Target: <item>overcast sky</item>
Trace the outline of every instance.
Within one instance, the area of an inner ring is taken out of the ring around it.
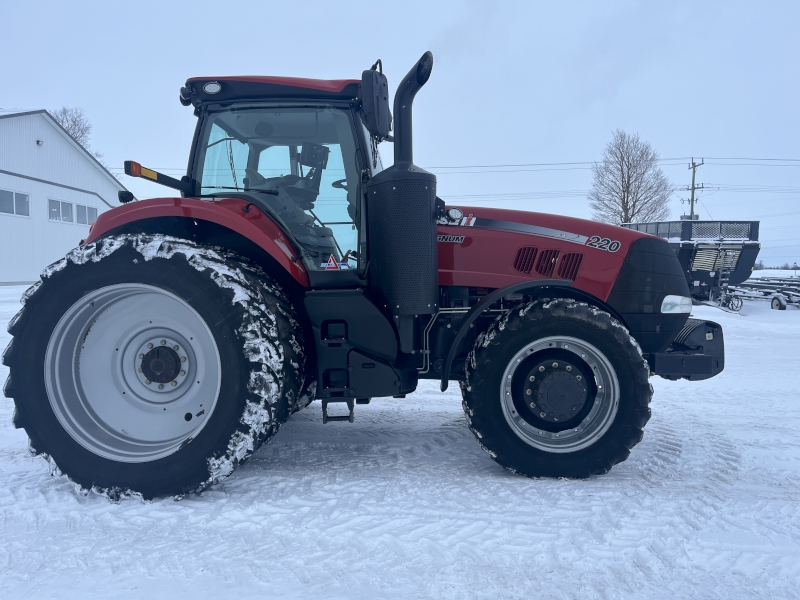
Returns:
[[[178,90],[189,76],[261,74],[324,78],[355,78],[380,57],[392,88],[426,49],[435,55],[434,75],[415,103],[415,162],[439,174],[439,194],[452,204],[496,206],[589,217],[586,194],[592,183],[588,164],[541,165],[545,163],[588,163],[598,159],[614,128],[637,133],[665,158],[662,169],[675,184],[690,185],[689,157],[706,159],[696,176],[707,186],[698,208],[702,219],[761,219],[762,258],[769,264],[800,261],[800,4],[797,0],[752,2],[493,2],[446,1],[226,2],[30,2],[0,0],[3,48],[0,64],[0,108],[56,108],[64,105],[84,108],[93,125],[92,144],[119,173],[126,158],[175,175],[185,170],[195,117],[178,103]],[[140,198],[165,195],[165,188],[123,176],[123,183]],[[686,208],[678,201],[689,193],[675,194],[671,207],[674,219]],[[392,148],[387,143],[381,153],[391,163]]]

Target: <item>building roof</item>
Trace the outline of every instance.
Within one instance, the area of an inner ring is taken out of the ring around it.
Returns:
[[[80,152],[98,169],[121,191],[127,191],[127,188],[112,174],[85,148],[72,137],[50,114],[46,109],[35,109],[31,110],[19,109],[4,109],[0,108],[0,119],[13,118],[32,115],[41,115],[75,147]]]

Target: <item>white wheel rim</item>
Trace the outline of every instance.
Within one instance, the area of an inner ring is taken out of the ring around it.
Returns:
[[[50,404],[59,422],[73,439],[92,453],[118,462],[137,463],[153,461],[170,455],[197,436],[207,423],[216,406],[221,384],[221,361],[213,334],[198,313],[182,299],[160,288],[141,284],[121,284],[101,288],[86,295],[68,309],[55,328],[48,343],[44,366],[46,387]]]
[[[505,419],[515,434],[527,444],[537,449],[552,453],[567,453],[579,451],[590,446],[596,442],[608,431],[615,419],[619,405],[620,387],[616,374],[608,358],[594,346],[581,339],[564,336],[552,336],[537,340],[525,346],[515,354],[505,369],[500,386],[500,401]],[[578,425],[559,431],[548,431],[533,424],[521,415],[514,402],[513,389],[514,378],[520,365],[530,357],[535,358],[537,353],[555,349],[570,352],[576,355],[576,359],[584,362],[593,373],[597,390],[596,395],[592,400],[593,404],[588,413]]]

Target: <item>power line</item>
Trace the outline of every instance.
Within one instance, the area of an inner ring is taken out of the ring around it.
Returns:
[[[603,161],[574,161],[569,162],[527,163],[505,164],[475,165],[428,166],[423,168],[430,169],[498,169],[528,167],[545,167],[562,166],[593,165]],[[760,158],[725,157],[709,157],[709,160],[735,160],[769,162],[794,162],[798,165],[780,165],[783,166],[800,166],[800,159]],[[675,161],[679,161],[692,160],[692,157],[676,157],[672,158],[665,158],[659,159],[658,163],[674,163],[666,166],[676,166],[684,163]],[[152,167],[153,170],[186,171],[185,167]],[[719,163],[712,163],[721,166],[743,166],[744,163],[727,164]],[[124,170],[121,168],[112,166],[111,170]],[[774,166],[772,165],[752,165],[755,166]]]

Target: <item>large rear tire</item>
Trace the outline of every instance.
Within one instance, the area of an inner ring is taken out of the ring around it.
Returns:
[[[509,470],[531,477],[557,477],[584,478],[605,472],[628,457],[631,449],[642,439],[642,430],[650,415],[649,403],[652,395],[647,364],[638,345],[625,328],[607,313],[586,304],[567,299],[534,302],[513,310],[499,318],[487,332],[479,336],[466,364],[467,380],[462,384],[463,404],[469,425],[479,442],[494,460]]]
[[[85,489],[93,489],[114,498],[135,493],[149,499],[198,491],[225,478],[278,430],[300,398],[305,368],[302,335],[289,300],[262,270],[236,254],[167,236],[125,235],[107,238],[78,248],[43,272],[42,280],[24,294],[24,307],[8,326],[13,337],[2,358],[10,370],[4,393],[16,402],[14,424],[27,430],[32,451],[49,456],[52,466]]]

